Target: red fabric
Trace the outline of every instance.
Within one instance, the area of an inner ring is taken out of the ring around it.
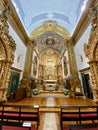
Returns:
[[[81,114],[81,117],[97,117],[97,113],[90,113],[88,114]]]
[[[11,113],[4,113],[4,116],[10,116],[19,117],[19,114]]]
[[[20,117],[33,117],[33,118],[38,116],[35,114],[21,114]]]
[[[2,130],[29,130],[29,128],[20,127],[12,126],[4,126],[3,125]]]
[[[79,116],[79,114],[62,114],[62,118],[78,118]]]
[[[2,115],[2,112],[0,112],[0,115]]]
[[[29,130],[29,128],[28,128],[24,127],[26,128],[22,127],[10,126],[4,126],[3,125],[2,130]],[[37,128],[31,128],[31,130],[37,130]]]
[[[71,130],[98,130],[98,128],[74,128]],[[69,130],[69,128],[64,128],[61,130]]]
[[[62,118],[79,118],[79,114],[62,114]],[[94,118],[92,117],[97,117],[97,113],[90,113],[86,114],[81,114],[81,117],[87,117],[90,118],[88,117]]]
[[[74,128],[71,130],[98,130],[98,128]]]

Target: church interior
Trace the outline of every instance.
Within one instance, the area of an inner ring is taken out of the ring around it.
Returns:
[[[53,0],[48,1],[46,0],[35,1],[29,0],[0,0],[0,129],[2,125],[2,130],[12,129],[19,130],[63,130],[84,130],[84,126],[86,130],[98,130],[98,63],[98,0],[63,0],[59,1]],[[34,122],[34,129],[32,128],[33,124],[32,123],[34,116],[34,114],[32,118],[25,115],[29,118],[24,117],[20,117],[20,115],[31,114],[30,108],[34,111],[33,109],[37,108],[38,116]],[[25,120],[32,124],[31,126],[24,128],[21,124]],[[70,119],[66,118],[65,109],[75,115],[70,116]],[[11,112],[17,115],[18,107],[20,111],[19,118],[14,119]],[[83,112],[85,110],[80,111],[80,109],[87,109],[86,114],[89,112],[87,119]],[[9,120],[13,121],[15,123],[13,128],[8,124]],[[26,114],[23,110],[22,112],[22,108],[26,108]],[[10,116],[4,116],[10,112]],[[3,127],[3,124],[9,125]],[[79,114],[78,118],[74,117]],[[15,127],[20,127],[21,125],[21,129]],[[18,124],[16,120],[19,120]],[[7,119],[7,122],[4,121]]]

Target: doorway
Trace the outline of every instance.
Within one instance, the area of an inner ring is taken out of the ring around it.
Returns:
[[[90,76],[91,75],[87,74],[82,73],[82,80],[84,93],[87,98],[93,99],[93,94],[92,87],[91,83]]]

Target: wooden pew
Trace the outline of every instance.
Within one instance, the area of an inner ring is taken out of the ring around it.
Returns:
[[[37,130],[37,128],[32,128],[31,124],[27,126],[28,125],[25,126],[23,122],[19,122],[5,121],[0,121],[0,130]]]
[[[77,124],[69,125],[69,130],[98,130],[98,123],[93,123],[95,124],[88,123],[90,124]]]
[[[28,105],[30,106],[26,105],[3,105],[1,106],[0,107],[0,116],[1,114],[0,118],[2,122],[6,120],[7,121],[13,121],[13,120],[19,123],[21,122],[28,121],[32,122],[36,122],[37,128],[38,130],[39,120],[39,106],[34,106]]]
[[[93,120],[98,120],[98,106],[61,106],[61,112],[60,119],[61,129],[64,130],[64,125],[62,124],[66,121],[75,121],[75,122],[80,124],[84,121],[89,121],[89,120],[93,122],[95,121]]]
[[[20,88],[16,89],[13,93],[12,92],[8,98],[8,101],[19,101],[26,97],[26,88]]]

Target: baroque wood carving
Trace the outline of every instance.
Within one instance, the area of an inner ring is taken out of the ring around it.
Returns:
[[[7,99],[8,86],[9,84],[10,78],[11,66],[13,62],[14,58],[14,54],[16,47],[16,46],[15,42],[11,36],[10,34],[9,36],[9,25],[8,27],[6,16],[5,18],[4,14],[0,14],[0,101],[8,100]]]
[[[90,69],[91,73],[91,77],[93,86],[93,93],[94,99],[97,103],[98,101],[98,5],[95,7],[93,7],[90,9],[91,23],[92,26],[89,39],[88,44],[84,44],[84,48],[85,54],[88,58],[89,60]]]

